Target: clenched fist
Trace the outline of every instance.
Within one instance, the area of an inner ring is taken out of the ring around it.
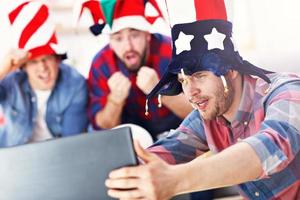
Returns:
[[[142,67],[141,67],[139,71],[138,71],[136,83],[139,88],[144,92],[144,94],[148,95],[154,87],[159,81],[159,78],[157,73],[154,69],[149,67],[144,66]]]
[[[128,97],[131,86],[131,83],[129,79],[124,75],[120,72],[116,72],[110,77],[108,81],[108,85],[110,90],[110,94],[109,98],[114,102],[119,104],[123,103],[126,99]]]
[[[8,53],[4,58],[1,65],[0,69],[1,71],[0,70],[1,79],[9,73],[14,71],[20,67],[29,59],[30,55],[28,52],[20,49],[13,49],[8,52]]]

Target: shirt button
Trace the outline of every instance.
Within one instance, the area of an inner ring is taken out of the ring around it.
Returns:
[[[259,195],[259,192],[255,192],[255,196],[259,197],[260,193]]]
[[[248,123],[246,120],[244,123],[245,126],[249,124]]]
[[[35,102],[36,100],[35,96],[34,98],[33,96],[31,99],[32,102]]]
[[[264,92],[264,94],[267,94],[270,90],[270,85]]]
[[[18,112],[17,114],[17,111],[12,111],[12,115],[15,116],[17,116]]]
[[[61,121],[61,117],[60,116],[56,116],[56,121],[59,122]]]

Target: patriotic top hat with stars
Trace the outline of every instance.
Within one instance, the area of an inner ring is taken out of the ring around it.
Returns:
[[[155,0],[80,0],[75,4],[74,9],[74,13],[77,23],[80,18],[83,12],[84,8],[88,9],[91,13],[93,20],[94,24],[90,28],[90,29],[94,35],[98,35],[102,32],[103,28],[107,25],[111,28],[109,33],[114,33],[119,31],[125,28],[133,28],[139,30],[145,31],[149,31],[151,26],[156,20],[158,18],[163,16]],[[154,15],[148,15],[146,12],[146,6],[153,6],[155,12],[157,13]]]
[[[147,100],[157,94],[168,95],[176,95],[182,92],[182,88],[177,79],[177,74],[183,71],[186,75],[191,75],[196,72],[201,71],[211,71],[217,76],[224,76],[230,69],[235,70],[243,74],[248,74],[257,76],[270,83],[270,79],[265,75],[272,72],[259,68],[244,60],[234,48],[231,38],[232,34],[232,24],[227,19],[225,4],[223,0],[166,0],[167,7],[171,26],[173,48],[172,53],[172,59],[165,73],[160,81],[148,95]]]
[[[15,42],[17,42],[17,47],[29,51],[31,54],[31,59],[35,58],[42,55],[51,55],[53,54],[60,55],[62,59],[66,59],[66,52],[58,43],[55,32],[54,25],[49,22],[49,11],[47,6],[37,1],[26,1],[19,4],[9,13],[9,19],[13,36]]]

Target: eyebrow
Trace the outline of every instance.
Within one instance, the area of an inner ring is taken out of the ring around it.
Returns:
[[[116,37],[120,35],[120,33],[112,33],[114,34],[110,35],[110,38]]]
[[[192,74],[205,74],[205,71],[198,71],[194,73]]]

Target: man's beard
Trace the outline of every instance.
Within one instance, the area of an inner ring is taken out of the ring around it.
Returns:
[[[234,94],[234,90],[232,85],[230,81],[227,81],[228,89],[229,89],[227,93],[224,92],[224,88],[222,87],[216,87],[218,88],[213,95],[215,97],[214,100],[213,105],[209,105],[208,110],[204,111],[204,112],[199,110],[199,111],[201,115],[204,120],[212,120],[222,115],[228,111],[233,101]],[[209,99],[212,100],[212,97]]]
[[[140,57],[140,54],[138,52],[134,52],[141,58],[140,61],[141,62],[139,62],[134,65],[128,66],[124,61],[124,65],[125,64],[127,69],[131,72],[135,72],[139,71],[140,67],[145,65],[146,63],[146,49]]]

